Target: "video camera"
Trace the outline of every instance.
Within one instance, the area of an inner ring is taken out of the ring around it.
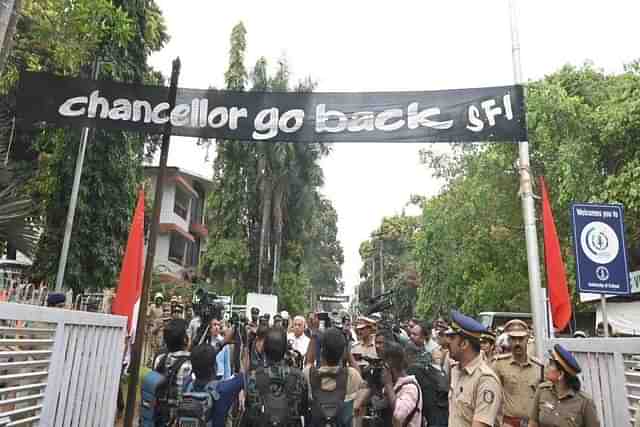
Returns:
[[[369,316],[374,313],[382,312],[389,309],[393,306],[393,296],[396,290],[391,290],[384,293],[374,296],[369,299],[369,306],[365,313],[366,316]]]
[[[381,390],[383,387],[383,373],[385,366],[384,360],[376,357],[370,357],[362,355],[358,355],[354,354],[355,359],[364,361],[369,364],[361,368],[362,378],[366,381],[370,388],[377,390]]]
[[[192,303],[193,310],[196,315],[200,317],[200,326],[198,329],[194,342],[200,344],[205,341],[207,333],[209,329],[210,323],[212,319],[222,320],[223,318],[224,305],[219,301],[216,293],[209,292],[202,288],[198,288],[193,294]]]

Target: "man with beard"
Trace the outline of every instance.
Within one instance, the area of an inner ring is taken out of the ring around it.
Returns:
[[[527,346],[529,335],[529,330],[527,325],[523,320],[513,319],[505,324],[505,332],[510,337],[512,353],[497,356],[493,364],[493,369],[501,380],[504,392],[503,396],[504,404],[504,426],[519,427],[524,419],[529,415],[538,384],[543,380],[543,364],[538,360],[528,355]]]
[[[498,377],[483,359],[480,353],[480,338],[482,333],[486,331],[485,327],[477,321],[454,310],[451,316],[451,324],[446,333],[451,358],[457,362],[451,369],[451,377],[449,399],[449,427],[490,427],[502,425],[502,389]]]

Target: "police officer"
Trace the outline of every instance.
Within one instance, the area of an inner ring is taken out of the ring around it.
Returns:
[[[162,346],[162,338],[164,326],[164,296],[159,292],[154,295],[154,302],[148,309],[147,315],[149,328],[148,332],[151,336],[151,340],[149,340],[149,344],[147,356],[149,357],[149,366],[159,352]]]
[[[513,319],[505,324],[504,331],[509,337],[511,341],[512,353],[499,355],[494,358],[493,369],[501,381],[503,389],[504,413],[504,427],[520,427],[522,421],[528,417],[538,384],[543,381],[543,364],[537,359],[528,354],[527,345],[529,338],[529,328],[523,320]]]
[[[481,334],[480,343],[482,352],[484,356],[484,360],[491,363],[495,354],[495,349],[496,335],[492,331],[488,330],[486,332]]]
[[[248,373],[246,383],[246,420],[249,427],[280,424],[289,427],[303,426],[303,419],[308,413],[308,390],[306,381],[301,370],[287,366],[284,360],[284,356],[287,349],[287,340],[285,332],[282,328],[273,327],[268,330],[264,343],[264,353],[266,357],[266,366],[255,369]],[[286,405],[275,404],[286,398]]]
[[[353,354],[360,355],[372,358],[376,358],[377,354],[374,340],[377,321],[370,318],[366,317],[359,317],[356,328],[358,336],[358,342],[353,346],[351,351]]]
[[[550,354],[550,358],[546,367],[545,374],[547,381],[539,386],[534,398],[530,413],[529,427],[555,427],[562,426],[589,427],[599,427],[600,425],[593,400],[587,395],[580,391],[581,385],[577,376],[581,370],[579,365],[571,353],[557,343]]]
[[[456,311],[452,311],[450,328],[445,332],[449,348],[450,357],[456,362],[451,369],[451,382],[449,396],[449,427],[491,426],[501,425],[502,419],[502,389],[498,377],[483,359],[480,353],[480,338],[482,333],[486,331],[485,327],[475,320]]]

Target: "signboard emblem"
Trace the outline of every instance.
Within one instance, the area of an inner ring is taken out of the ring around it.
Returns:
[[[610,277],[609,272],[607,268],[603,266],[600,266],[596,268],[596,276],[602,281],[606,281]]]
[[[582,248],[586,256],[594,262],[600,264],[607,264],[614,260],[618,255],[620,246],[619,241],[615,232],[610,226],[603,222],[595,221],[588,224],[582,231],[580,240]]]

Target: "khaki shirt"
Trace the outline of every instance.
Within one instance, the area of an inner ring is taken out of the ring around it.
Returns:
[[[498,377],[488,365],[483,360],[479,353],[476,358],[464,368],[457,364],[451,367],[451,382],[449,394],[449,427],[467,427],[472,425],[473,421],[481,422],[490,426],[499,426],[502,422],[502,389]]]
[[[354,345],[351,350],[351,354],[361,354],[364,356],[371,358],[378,358],[378,357],[373,339],[370,339],[369,343],[359,342]]]
[[[585,393],[570,390],[564,395],[560,397],[552,383],[547,382],[540,385],[535,395],[530,414],[530,420],[534,421],[541,427],[599,427],[600,425],[594,403]]]
[[[542,381],[543,375],[543,364],[535,358],[528,357],[526,362],[522,365],[515,360],[511,354],[505,354],[494,357],[492,368],[497,375],[501,382],[503,390],[504,414],[506,416],[522,418],[529,415],[531,407],[538,385]]]

